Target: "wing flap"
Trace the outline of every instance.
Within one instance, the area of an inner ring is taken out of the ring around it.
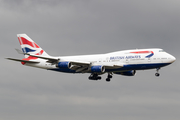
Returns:
[[[90,62],[82,61],[69,61],[74,65],[85,66],[89,66],[91,63]]]
[[[76,70],[76,72],[83,72],[83,71],[88,69],[88,68],[91,63],[90,62],[82,61],[71,61],[71,62],[73,66],[71,69]]]
[[[105,69],[113,69],[122,68],[124,66],[122,65],[114,64],[116,65],[104,65],[105,67]]]
[[[84,67],[79,68],[75,71],[78,72],[83,72],[83,71],[88,69],[88,66],[84,66]]]

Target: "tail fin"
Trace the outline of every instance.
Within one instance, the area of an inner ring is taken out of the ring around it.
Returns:
[[[49,56],[42,48],[38,45],[29,37],[25,34],[17,34],[18,39],[22,49],[23,53],[28,53],[32,55],[36,55]],[[25,58],[27,58],[30,56],[26,55],[25,54]]]

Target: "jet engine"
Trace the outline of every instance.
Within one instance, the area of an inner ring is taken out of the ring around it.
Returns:
[[[72,64],[69,62],[59,62],[57,65],[57,67],[66,69],[70,69]]]
[[[100,65],[101,66],[92,66],[91,68],[91,72],[99,73],[100,72],[104,72],[105,71],[105,67]]]
[[[126,76],[134,76],[136,74],[136,70],[130,70],[132,71],[119,72],[114,72],[114,74],[118,74]]]

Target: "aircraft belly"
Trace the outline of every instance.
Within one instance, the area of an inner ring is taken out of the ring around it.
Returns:
[[[67,69],[55,68],[53,69],[48,69],[46,70],[51,70],[59,72],[70,73],[77,73],[75,70]]]
[[[120,71],[135,70],[140,70],[151,69],[163,67],[168,65],[171,63],[154,63],[152,64],[129,64],[125,65],[121,68],[110,69],[106,69],[105,72],[109,72]],[[49,69],[47,70],[51,70],[59,72],[72,73],[83,73],[75,70],[69,69],[55,68],[53,69]]]
[[[125,65],[121,68],[115,69],[106,69],[105,73],[106,72],[121,71],[128,70],[140,70],[151,69],[163,67],[168,65],[171,63],[154,63],[152,64],[129,64]]]

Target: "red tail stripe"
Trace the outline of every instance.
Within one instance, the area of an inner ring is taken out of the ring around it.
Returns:
[[[36,48],[40,48],[36,43],[28,41],[28,40],[22,37],[17,39],[19,39],[19,42],[21,38],[22,43],[20,42],[21,45],[24,44],[30,45],[31,47]]]
[[[40,52],[35,55],[42,55],[44,51],[42,49]]]

